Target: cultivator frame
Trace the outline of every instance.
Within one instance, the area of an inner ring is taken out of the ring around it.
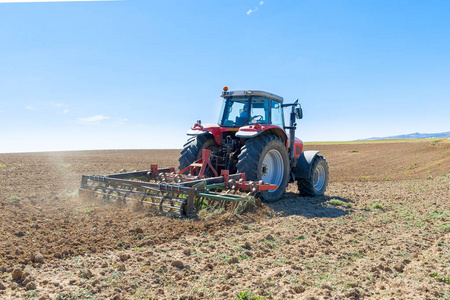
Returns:
[[[211,151],[204,149],[202,153],[202,158],[177,174],[174,168],[160,168],[156,165],[151,165],[149,170],[138,171],[106,175],[83,175],[79,191],[80,195],[87,195],[91,198],[99,197],[108,202],[114,202],[122,204],[132,201],[141,206],[160,213],[182,217],[189,217],[194,215],[196,211],[206,206],[218,207],[235,210],[240,202],[246,200],[255,195],[260,191],[277,189],[277,185],[267,184],[262,181],[246,181],[244,173],[229,174],[229,170],[221,170],[220,177],[210,162]],[[206,177],[205,174],[213,173],[215,177]]]

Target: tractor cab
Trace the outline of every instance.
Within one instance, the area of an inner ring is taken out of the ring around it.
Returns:
[[[284,98],[267,92],[254,90],[240,91],[230,91],[225,87],[221,96],[224,100],[218,124],[222,127],[234,127],[238,128],[249,125],[258,124],[265,124],[278,126],[284,130],[284,120],[282,103]]]

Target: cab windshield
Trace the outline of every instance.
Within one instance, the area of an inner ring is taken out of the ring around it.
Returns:
[[[251,125],[253,119],[253,123],[268,124],[272,123],[270,119],[276,123],[282,126],[281,106],[278,102],[272,101],[268,98],[262,97],[231,97],[225,99],[222,108],[221,118],[218,123],[222,126],[239,127],[247,125]]]

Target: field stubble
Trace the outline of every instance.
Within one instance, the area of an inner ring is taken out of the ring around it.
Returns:
[[[246,299],[343,299],[418,299],[450,298],[450,144],[438,139],[411,142],[306,145],[307,150],[321,149],[329,162],[331,181],[325,196],[317,198],[298,198],[296,185],[291,184],[284,199],[274,204],[260,204],[242,216],[224,215],[185,220],[157,216],[144,211],[80,199],[76,194],[81,174],[99,174],[114,173],[121,169],[148,169],[149,163],[157,163],[161,166],[176,166],[179,150],[141,150],[0,154],[0,298],[61,299]]]

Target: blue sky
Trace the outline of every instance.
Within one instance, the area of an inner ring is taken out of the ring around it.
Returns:
[[[419,132],[441,132],[450,130],[450,1],[373,0],[213,1],[153,1],[147,0],[17,3],[0,0],[0,152],[48,151],[53,150],[180,148],[186,139],[186,132],[199,118],[205,123],[216,123],[221,102],[220,93],[225,84],[231,89],[261,89],[280,95],[287,103],[299,98],[304,111],[304,119],[298,122],[297,136],[305,141],[336,141]]]

